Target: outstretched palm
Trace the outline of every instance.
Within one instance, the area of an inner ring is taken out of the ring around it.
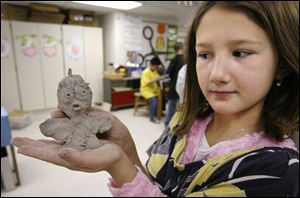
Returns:
[[[16,137],[12,140],[12,144],[18,147],[18,153],[19,153],[39,159],[45,161],[74,170],[80,171],[91,172],[95,172],[104,170],[108,170],[121,156],[123,151],[118,145],[106,140],[100,140],[104,145],[96,149],[80,151],[70,148],[63,148],[63,143],[58,141],[50,140],[32,140],[34,139]]]

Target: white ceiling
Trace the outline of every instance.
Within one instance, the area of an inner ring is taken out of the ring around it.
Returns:
[[[31,2],[40,3],[53,4],[58,6],[63,9],[76,9],[93,11],[99,16],[112,12],[117,11],[140,15],[148,17],[152,17],[159,18],[163,20],[174,21],[174,23],[178,23],[179,25],[183,25],[189,22],[193,15],[195,9],[198,5],[198,1],[193,1],[193,6],[183,6],[183,2],[179,6],[177,1],[137,1],[143,4],[142,6],[128,11],[122,11],[120,10],[101,7],[92,6],[81,4],[76,3],[69,1],[6,1],[4,2],[22,5],[30,5]]]

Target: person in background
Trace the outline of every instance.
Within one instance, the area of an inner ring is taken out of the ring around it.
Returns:
[[[167,70],[167,73],[170,79],[169,87],[168,104],[168,111],[165,120],[165,125],[166,127],[169,123],[175,112],[177,103],[178,103],[179,97],[176,91],[176,87],[177,77],[179,71],[184,64],[183,56],[184,52],[184,47],[182,42],[176,42],[174,46],[175,52],[176,52],[176,56],[172,59]]]
[[[299,197],[299,152],[290,136],[295,133],[299,133],[299,2],[293,1],[210,1],[201,3],[189,30],[187,42],[187,71],[183,106],[180,112],[176,112],[165,131],[148,149],[149,158],[145,168],[141,163],[134,143],[126,126],[112,115],[113,127],[101,141],[104,145],[97,149],[86,150],[82,152],[68,148],[63,148],[61,143],[56,141],[38,140],[18,137],[13,139],[13,145],[17,146],[20,153],[74,170],[89,172],[107,171],[112,177],[108,186],[113,195],[117,197],[219,197]]]
[[[159,75],[164,76],[166,71],[165,70],[165,66],[162,64],[160,64],[158,68],[158,70],[157,70]]]
[[[150,120],[151,122],[156,123],[160,123],[157,119],[157,110],[158,100],[157,96],[160,89],[158,82],[163,79],[163,77],[159,75],[158,70],[161,63],[160,59],[157,57],[155,57],[151,59],[150,64],[143,72],[141,76],[141,82],[140,91],[143,97],[149,102]]]
[[[176,85],[176,91],[179,97],[179,104],[182,104],[183,103],[184,91],[186,76],[186,69],[187,65],[185,64],[186,65],[182,66],[178,73]]]

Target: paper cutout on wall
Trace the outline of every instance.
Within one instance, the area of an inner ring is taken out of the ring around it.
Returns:
[[[34,57],[36,55],[37,51],[36,44],[35,46],[33,38],[37,36],[33,35],[29,35],[25,34],[20,37],[21,45],[21,49],[24,55],[28,57]]]
[[[83,55],[83,41],[81,39],[75,38],[73,39],[72,40],[67,42],[66,52],[69,57],[70,58],[76,60],[80,59]]]
[[[44,42],[43,51],[44,55],[50,58],[55,56],[57,53],[57,47],[58,41],[54,36],[44,35],[44,37],[46,40],[45,44]]]
[[[1,36],[1,59],[3,59],[9,56],[9,55],[11,51],[11,46],[7,38],[2,35]]]
[[[165,29],[165,24],[161,24],[163,23],[159,24],[158,24],[157,28],[157,32],[161,35],[157,36],[156,43],[156,49],[160,51],[163,50],[165,50],[165,40],[163,34],[165,33],[166,27]]]

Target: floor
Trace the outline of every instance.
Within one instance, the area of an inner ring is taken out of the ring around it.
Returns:
[[[93,173],[77,172],[61,167],[18,154],[16,154],[21,183],[21,185],[10,191],[5,191],[1,190],[1,197],[41,197],[46,196],[50,197],[57,196],[80,197],[110,197],[112,196],[107,186],[109,175],[105,172]],[[160,136],[164,129],[164,125],[162,121],[160,124],[155,124],[149,121],[149,118],[143,115],[139,115],[133,116],[133,108],[118,110],[113,112],[129,129],[138,149],[138,153],[142,162],[145,163],[147,159],[146,149]],[[33,114],[33,123],[24,129],[20,130],[13,130],[12,133],[13,137],[21,136],[39,139],[44,137],[39,130],[39,124],[50,117],[49,111],[44,111]]]

